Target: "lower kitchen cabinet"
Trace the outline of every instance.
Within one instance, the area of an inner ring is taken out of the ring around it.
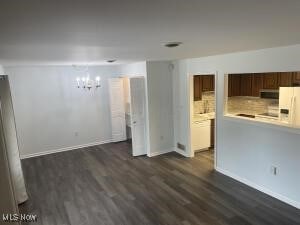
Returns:
[[[202,121],[193,121],[192,125],[191,134],[192,132],[191,139],[192,149],[193,151],[202,150],[207,150],[211,145],[211,120],[206,120]]]

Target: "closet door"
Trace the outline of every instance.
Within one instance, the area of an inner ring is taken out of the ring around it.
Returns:
[[[145,100],[146,102],[145,87],[145,78],[143,77],[138,77],[136,78],[130,78],[130,85],[131,107],[131,116],[132,120],[131,120],[132,142],[133,156],[137,156],[146,154],[147,153],[146,142],[146,111],[145,105],[146,107]]]

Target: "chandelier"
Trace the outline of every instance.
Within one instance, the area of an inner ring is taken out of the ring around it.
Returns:
[[[90,79],[90,76],[88,75],[85,77],[81,77],[83,78],[78,77],[76,78],[77,84],[77,88],[81,88],[90,90],[90,89],[94,87],[94,88],[98,88],[101,87],[100,82],[101,79],[98,75],[95,79],[95,80]]]
[[[100,76],[96,76],[95,79],[91,79],[90,77],[89,70],[88,72],[89,68],[87,65],[86,68],[82,70],[81,67],[73,65],[73,68],[78,72],[82,72],[86,73],[86,76],[81,77],[77,77],[76,80],[77,84],[77,88],[81,88],[91,90],[93,88],[97,89],[97,88],[101,87],[100,82],[101,79]]]

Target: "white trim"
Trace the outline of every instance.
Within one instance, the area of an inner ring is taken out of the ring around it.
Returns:
[[[216,171],[217,171],[240,182],[245,184],[257,190],[262,192],[279,200],[297,208],[300,209],[300,202],[295,201],[283,195],[270,190],[270,189],[267,188],[256,184],[251,181],[248,180],[230,172],[226,170],[224,170],[218,167],[216,167]]]
[[[165,149],[161,151],[156,151],[146,155],[149,157],[152,157],[164,154],[175,151],[175,149],[173,148],[168,148],[170,149]]]
[[[181,155],[185,157],[190,157],[185,150],[182,150],[176,147],[174,148],[174,152],[176,152]]]
[[[22,159],[30,158],[45,155],[56,153],[63,152],[67,151],[74,150],[87,147],[95,146],[108,143],[112,143],[114,141],[111,139],[103,141],[97,142],[95,142],[81,145],[66,147],[57,149],[49,150],[41,152],[28,154],[22,155],[19,157]]]
[[[194,150],[193,152],[191,145],[192,147],[191,141],[192,143],[191,136],[192,121],[193,113],[193,104],[194,100],[193,96],[194,92],[194,84],[193,80],[195,75],[214,75],[215,89],[214,88],[215,102],[215,113],[214,136],[215,134],[214,141],[214,168],[218,167],[217,166],[217,136],[218,112],[219,109],[218,104],[218,87],[217,89],[218,81],[218,71],[201,71],[203,72],[192,73],[188,73],[188,84],[187,88],[188,100],[188,132],[187,130],[188,135],[188,139],[187,150],[185,156],[188,157],[194,157]]]

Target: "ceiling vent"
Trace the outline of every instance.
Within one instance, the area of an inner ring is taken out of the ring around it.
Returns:
[[[168,42],[170,43],[166,43],[165,46],[165,47],[172,48],[177,47],[183,43],[181,42]]]

